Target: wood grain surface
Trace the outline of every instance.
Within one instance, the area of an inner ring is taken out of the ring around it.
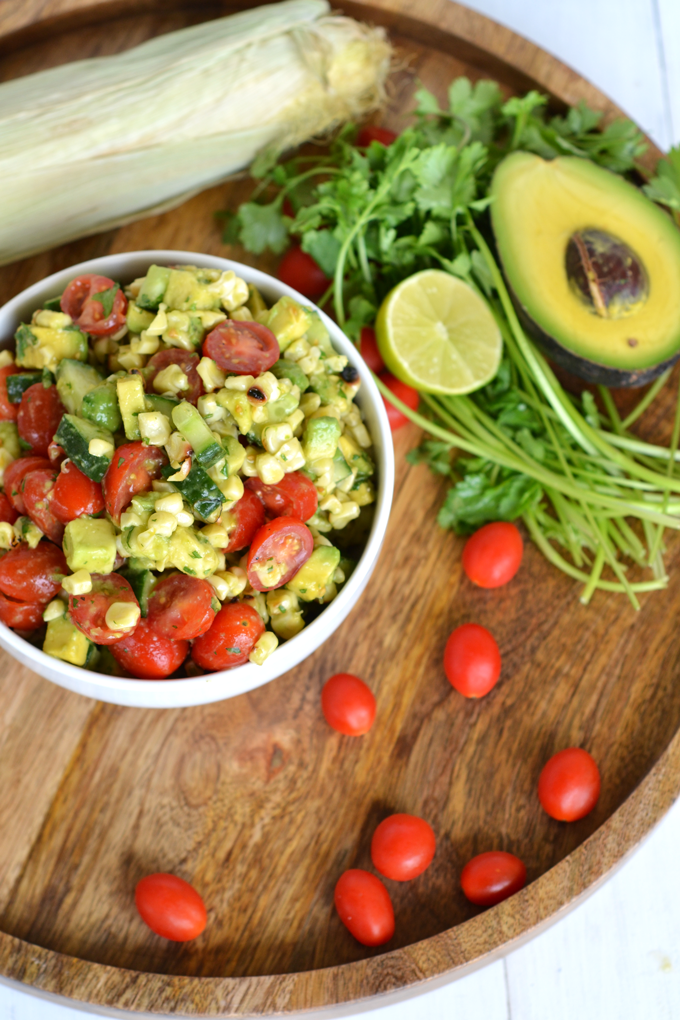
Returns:
[[[396,438],[398,474],[393,514],[382,558],[361,601],[332,639],[300,667],[264,688],[224,703],[177,711],[152,712],[94,703],[43,682],[4,655],[0,675],[0,973],[40,988],[99,1005],[193,1016],[247,1016],[323,1007],[453,978],[533,934],[595,886],[639,841],[674,800],[680,785],[680,638],[675,619],[680,600],[680,543],[669,539],[670,588],[647,597],[637,615],[624,599],[598,594],[587,609],[579,604],[577,588],[528,544],[521,572],[509,586],[492,593],[473,588],[460,574],[461,541],[434,523],[443,487],[424,467],[409,467],[402,456],[419,438],[409,427]],[[342,10],[389,27],[401,57],[384,123],[398,128],[406,121],[416,77],[443,98],[451,77],[493,75],[509,90],[539,85],[559,103],[584,99],[613,117],[617,108],[574,73],[524,40],[448,0],[416,4],[402,0],[345,0]],[[73,0],[0,1],[1,80],[80,56],[117,51],[153,35],[232,8],[161,3],[136,4]],[[332,910],[333,886],[344,868],[370,867],[369,840],[377,822],[396,810],[427,817],[439,837],[432,867],[414,883],[389,883],[398,929],[388,951],[364,949],[350,937]],[[239,248],[224,248],[213,219],[214,210],[236,205],[251,189],[246,179],[210,189],[174,211],[0,269],[0,302],[49,273],[89,257],[148,247],[182,248],[251,261]],[[138,878],[158,869],[176,872],[196,884],[209,906],[209,927],[195,943],[169,944],[153,936],[138,920],[131,895]],[[569,826],[551,821],[541,810],[534,791],[541,766],[553,752],[576,743],[588,748],[601,765],[604,789],[593,814]],[[454,625],[473,620],[493,629],[503,656],[502,681],[483,702],[468,702],[453,692],[441,669],[442,646]],[[483,914],[466,902],[457,884],[461,867],[472,854],[494,848],[510,850],[525,860],[531,885],[516,897]],[[360,741],[330,732],[319,712],[319,692],[325,678],[341,669],[363,675],[378,697],[378,722]],[[668,434],[668,407],[660,403],[642,424],[642,432],[661,440]]]

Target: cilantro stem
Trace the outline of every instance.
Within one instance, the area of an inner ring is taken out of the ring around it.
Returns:
[[[634,409],[621,423],[622,428],[624,431],[629,429],[632,424],[637,420],[652,403],[667,381],[673,369],[669,369],[654,381],[650,388]]]

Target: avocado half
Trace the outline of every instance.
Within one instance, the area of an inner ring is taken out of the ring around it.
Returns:
[[[558,364],[584,379],[612,387],[640,386],[650,381],[680,358],[680,233],[669,217],[640,191],[624,179],[582,158],[565,156],[550,161],[529,153],[517,152],[505,158],[496,169],[491,186],[491,212],[492,224],[503,269],[524,325]]]

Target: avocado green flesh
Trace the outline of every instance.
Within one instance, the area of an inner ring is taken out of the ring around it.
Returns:
[[[492,224],[503,269],[525,323],[556,360],[583,377],[611,385],[639,385],[660,372],[680,354],[680,233],[667,215],[630,183],[591,162],[574,157],[563,157],[550,161],[519,151],[506,158],[498,167],[492,182]],[[625,243],[641,262],[649,282],[649,294],[630,308],[625,316],[609,318],[596,314],[576,291],[566,272],[566,253],[570,239],[577,232],[597,230]]]

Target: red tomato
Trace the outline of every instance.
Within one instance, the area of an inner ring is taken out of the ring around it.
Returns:
[[[357,147],[366,148],[375,140],[385,146],[391,145],[397,138],[398,134],[388,129],[375,125],[366,125],[360,131],[356,141]]]
[[[16,421],[18,412],[18,405],[10,402],[7,391],[7,376],[19,373],[22,370],[13,364],[0,369],[0,421]]]
[[[114,572],[106,575],[98,574],[91,574],[92,589],[89,593],[69,596],[69,612],[72,621],[93,643],[111,645],[120,641],[129,635],[130,631],[113,630],[108,627],[105,619],[108,609],[115,603],[131,603],[138,605],[134,592],[126,579]]]
[[[463,550],[462,565],[467,576],[474,584],[487,589],[497,588],[509,582],[516,574],[520,566],[523,554],[523,540],[518,528],[511,522],[493,522],[482,527],[468,539]]]
[[[273,332],[263,324],[253,321],[239,321],[227,320],[218,324],[207,336],[203,345],[203,353],[214,360],[219,367],[228,373],[246,375],[259,375],[272,367],[279,358],[280,351],[278,342]]]
[[[214,619],[215,613],[211,607],[214,591],[212,587],[207,581],[181,573],[174,573],[160,579],[149,599],[147,618],[149,624],[155,632],[171,640],[190,640],[207,631]]]
[[[381,380],[396,397],[412,410],[417,410],[419,403],[419,395],[418,391],[399,380],[388,372],[384,371],[380,376]],[[383,396],[389,422],[392,432],[406,424],[410,420]]]
[[[150,680],[166,679],[181,666],[189,653],[189,643],[184,640],[170,640],[152,629],[147,619],[141,619],[134,631],[124,635],[124,639],[112,645],[111,652],[117,662],[135,678]]]
[[[379,946],[390,940],[394,934],[395,926],[393,906],[388,891],[380,879],[370,873],[360,869],[349,869],[342,874],[336,885],[334,895],[334,903],[340,919],[357,941],[367,946]]]
[[[384,362],[378,348],[375,332],[372,327],[366,326],[361,329],[359,348],[360,353],[370,370],[377,374],[383,371],[385,367]]]
[[[23,544],[10,550],[0,558],[0,591],[11,598],[19,601],[48,603],[56,595],[61,586],[61,581],[69,572],[63,552],[59,547],[47,541],[41,541],[36,548],[32,549]]]
[[[313,550],[313,537],[302,521],[293,517],[279,517],[261,527],[253,538],[248,555],[247,566],[248,581],[256,591],[268,591],[285,585],[298,571],[309,558]]]
[[[465,697],[474,698],[483,697],[493,688],[499,679],[501,668],[501,659],[498,645],[489,631],[480,625],[469,623],[456,628],[448,638],[444,654],[444,670],[449,681],[455,689]]]
[[[333,676],[324,684],[321,694],[321,704],[323,715],[330,726],[340,733],[351,736],[364,735],[372,727],[376,714],[376,701],[371,689],[359,678],[349,673],[341,673]]]
[[[12,524],[17,520],[18,515],[10,503],[7,497],[4,493],[0,493],[0,522],[6,522]]]
[[[83,515],[94,515],[103,510],[105,505],[101,485],[89,478],[80,471],[72,461],[66,460],[61,466],[61,470],[56,479],[50,502],[52,512],[58,520],[65,524]]]
[[[266,630],[259,614],[251,606],[241,603],[235,602],[225,604],[216,616],[210,629],[194,641],[192,648],[192,658],[201,667],[208,670],[228,669],[246,662],[256,643]]]
[[[435,853],[436,845],[435,835],[430,825],[419,817],[407,814],[395,814],[383,820],[375,830],[371,845],[371,858],[376,869],[387,878],[398,881],[408,881],[423,873],[431,863]]]
[[[119,523],[121,512],[127,507],[134,495],[150,489],[152,480],[160,477],[161,469],[168,460],[161,447],[147,446],[137,441],[122,445],[115,450],[112,461],[102,481],[102,490],[106,508],[115,523]]]
[[[17,425],[19,437],[30,445],[32,453],[46,457],[49,446],[58,427],[65,410],[59,398],[56,386],[45,387],[41,381],[29,387],[23,393],[17,416]]]
[[[52,508],[51,498],[57,473],[52,467],[29,472],[24,478],[22,484],[22,493],[27,513],[30,518],[51,541],[59,545],[63,542],[64,525],[55,515]]]
[[[14,461],[5,469],[4,478],[4,484],[5,494],[11,506],[21,515],[26,514],[26,508],[21,490],[24,477],[30,472],[35,470],[53,467],[48,459],[36,456],[25,456]]]
[[[175,348],[161,351],[151,357],[147,363],[146,386],[147,391],[154,392],[153,382],[157,374],[163,369],[172,364],[177,364],[187,376],[189,385],[188,390],[182,392],[182,398],[195,405],[198,399],[205,392],[202,380],[196,369],[200,359],[199,355]]]
[[[0,592],[0,621],[9,627],[19,630],[31,631],[37,629],[43,625],[42,614],[46,603],[25,602],[9,599]]]
[[[224,514],[221,519],[223,523],[234,521],[233,525],[228,523],[228,545],[224,551],[228,553],[238,551],[245,548],[251,544],[255,534],[265,522],[265,510],[261,500],[247,486],[240,500],[232,506],[230,510]]]
[[[255,476],[247,480],[245,487],[253,491],[261,501],[270,517],[294,517],[305,522],[316,513],[318,506],[318,495],[313,482],[305,475],[297,471],[285,475],[279,483],[267,485]]]
[[[98,296],[116,286],[112,279],[94,274],[83,274],[72,281],[63,292],[60,303],[62,311],[71,316],[75,324],[83,330],[95,336],[106,336],[117,332],[126,323],[127,299],[120,288],[116,292],[111,305],[111,311],[106,316],[103,302]]]
[[[573,821],[581,819],[591,812],[596,804],[600,794],[601,782],[598,766],[590,754],[582,748],[572,747],[557,753],[546,763],[539,777],[538,794],[541,805],[551,817],[560,821]]]
[[[313,257],[296,245],[287,250],[280,262],[277,275],[284,284],[291,287],[311,300],[315,300],[321,297],[330,285],[331,281],[325,274]]]
[[[461,885],[466,898],[476,905],[487,907],[492,906],[511,896],[523,888],[526,882],[526,868],[522,861],[512,854],[502,851],[491,851],[477,855],[466,864],[461,873]]]
[[[195,938],[204,931],[207,921],[206,908],[200,895],[189,883],[174,875],[163,873],[157,873],[145,877],[137,884],[135,892],[135,903],[142,920],[156,934],[171,941],[184,942]]]

